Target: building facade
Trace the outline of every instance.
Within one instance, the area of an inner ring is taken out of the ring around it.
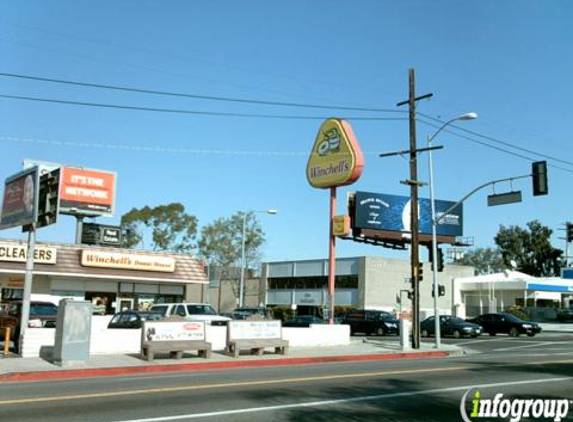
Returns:
[[[153,303],[189,301],[200,301],[200,286],[209,284],[200,261],[189,255],[181,254],[147,252],[124,249],[62,244],[38,243],[36,247],[32,289],[32,300],[43,300],[57,303],[63,298],[93,301],[95,312],[108,314],[125,309],[148,309]],[[23,294],[27,245],[23,242],[13,241],[0,241],[0,302],[4,302],[22,299]],[[199,290],[194,290],[191,286],[198,286]]]
[[[411,304],[405,291],[410,289],[410,261],[366,256],[349,258],[340,258],[336,260],[336,283],[335,306],[385,310],[392,311],[407,310]],[[327,305],[328,259],[273,262],[263,264],[262,273],[260,302],[270,306],[287,306],[296,307],[298,313],[322,314]],[[439,284],[445,285],[445,296],[439,298],[438,302],[441,313],[448,314],[452,313],[452,282],[454,278],[474,276],[474,267],[454,265],[446,265],[443,272],[439,272]],[[424,277],[420,285],[420,308],[423,316],[433,314],[432,280],[431,265],[427,262],[423,266]]]

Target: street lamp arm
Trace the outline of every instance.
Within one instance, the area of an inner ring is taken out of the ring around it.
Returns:
[[[458,120],[460,120],[460,117],[457,117],[450,120],[445,123],[435,132],[430,136],[428,138],[428,143],[431,143],[434,138],[446,127],[452,123]]]

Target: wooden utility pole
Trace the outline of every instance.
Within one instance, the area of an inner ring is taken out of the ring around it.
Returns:
[[[419,239],[418,202],[418,188],[420,184],[417,177],[417,156],[418,152],[417,148],[416,131],[416,101],[430,97],[434,94],[426,94],[416,98],[415,91],[415,76],[414,69],[409,69],[409,96],[408,100],[397,104],[399,106],[408,104],[409,108],[409,128],[410,140],[409,144],[410,166],[410,177],[407,182],[410,186],[411,190],[410,211],[411,216],[410,220],[411,242],[411,271],[413,324],[412,339],[412,349],[420,349],[420,301],[419,284],[420,280]]]

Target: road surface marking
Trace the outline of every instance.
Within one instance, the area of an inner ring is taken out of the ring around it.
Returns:
[[[62,396],[50,396],[16,399],[0,400],[0,406],[25,404],[30,403],[55,402],[86,399],[96,399],[109,397],[132,396],[146,394],[169,393],[183,391],[194,391],[218,388],[248,387],[255,386],[285,384],[311,382],[340,379],[365,378],[381,377],[386,376],[459,371],[477,369],[475,364],[458,366],[443,368],[430,368],[407,370],[398,370],[347,374],[329,375],[309,377],[289,378],[267,380],[220,383],[174,387],[153,388],[125,391],[114,391]],[[569,363],[573,363],[572,359],[513,364],[491,365],[507,367],[518,365],[535,365]]]
[[[224,416],[281,410],[297,408],[314,407],[369,401],[392,398],[405,397],[441,393],[464,391],[474,388],[489,388],[520,385],[527,384],[525,385],[544,383],[573,381],[572,377],[564,377],[560,378],[553,378],[541,380],[537,379],[529,380],[473,385],[469,385],[427,390],[391,393],[343,399],[327,400],[279,405],[262,407],[248,408],[230,410],[213,412],[171,416],[127,420],[115,422],[163,422],[181,420]]]
[[[491,350],[494,352],[508,351],[518,349],[535,347],[551,345],[556,344],[553,342],[538,342],[534,344],[530,344],[519,346],[515,346],[503,348],[495,349]]]

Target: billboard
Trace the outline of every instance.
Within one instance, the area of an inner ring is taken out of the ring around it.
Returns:
[[[69,167],[62,167],[60,179],[60,213],[77,215],[102,216],[113,216],[115,201],[116,173],[110,172]]]
[[[0,229],[4,229],[19,226],[23,226],[31,224],[37,221],[39,183],[39,174],[38,167],[34,167],[22,171],[6,179],[5,184],[0,222]]]
[[[410,214],[411,208],[410,197],[367,192],[355,192],[354,228],[388,231],[410,232]],[[437,228],[437,235],[457,237],[463,235],[463,207],[461,203],[444,217],[444,213],[456,202],[440,200],[435,201],[436,218],[441,218]],[[419,232],[423,234],[431,234],[432,229],[431,212],[431,204],[429,199],[419,198]]]

